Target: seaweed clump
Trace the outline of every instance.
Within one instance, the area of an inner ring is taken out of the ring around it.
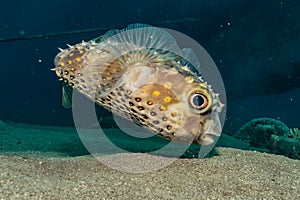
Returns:
[[[300,159],[300,133],[299,129],[295,128],[291,129],[287,127],[284,123],[278,120],[270,118],[258,118],[250,121],[243,125],[234,136],[236,138],[249,143],[251,147],[266,149],[273,153],[278,154],[284,155],[291,158]]]

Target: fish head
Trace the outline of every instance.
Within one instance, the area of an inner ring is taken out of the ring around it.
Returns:
[[[219,117],[219,112],[223,105],[220,101],[218,97],[213,91],[208,88],[206,83],[197,83],[188,88],[181,97],[182,101],[181,107],[183,107],[185,115],[184,119],[184,123],[182,129],[182,135],[191,135],[192,138],[194,138],[193,142],[198,143],[204,145],[209,145],[216,141],[221,134],[222,128]]]
[[[126,82],[132,82],[134,83],[146,81],[147,83],[142,85],[132,93],[131,97],[130,108],[134,117],[134,121],[138,121],[139,124],[147,127],[157,134],[169,140],[176,140],[184,142],[191,142],[206,145],[212,144],[221,133],[221,126],[218,114],[222,106],[217,94],[212,91],[207,83],[193,76],[187,76],[180,73],[174,68],[171,69],[163,66],[156,66],[156,70],[154,70],[155,66],[150,66],[153,68],[147,71],[148,75],[141,80],[134,80],[133,76]]]
[[[205,82],[200,81],[195,77],[194,79],[189,76],[185,78],[186,82],[182,82],[186,89],[181,94],[180,99],[182,100],[180,107],[184,108],[184,120],[182,130],[182,135],[193,135],[190,137],[194,138],[193,142],[198,143],[204,145],[209,145],[216,141],[221,134],[222,128],[219,118],[219,113],[222,109],[223,105],[219,99],[219,94],[214,93],[210,86]]]

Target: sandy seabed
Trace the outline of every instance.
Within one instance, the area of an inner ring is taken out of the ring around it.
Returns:
[[[217,154],[208,158],[200,159],[190,159],[184,158],[176,159],[173,163],[162,169],[146,173],[128,173],[116,170],[108,167],[89,155],[80,156],[48,155],[44,152],[33,156],[17,152],[32,145],[30,141],[41,145],[41,149],[46,144],[39,144],[47,138],[48,146],[52,145],[51,138],[45,134],[40,137],[41,131],[36,128],[6,127],[2,126],[0,145],[2,152],[0,158],[0,199],[129,199],[290,199],[300,199],[300,161],[287,158],[283,156],[225,147],[216,147]],[[48,128],[46,133],[59,134],[65,130],[55,131],[55,128]],[[6,153],[8,146],[17,150],[12,154]],[[71,139],[71,134],[65,133],[63,141]],[[115,155],[114,159],[125,159],[124,154]],[[135,157],[141,155],[140,153],[126,155]],[[26,137],[21,136],[25,129]],[[32,138],[26,142],[24,138]],[[141,160],[142,163],[149,160]]]

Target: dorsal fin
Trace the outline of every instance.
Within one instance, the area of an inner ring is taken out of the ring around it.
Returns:
[[[122,55],[127,54],[127,59],[130,55],[130,61],[135,63],[135,58],[137,62],[141,62],[139,54],[143,57],[149,58],[153,60],[153,62],[168,62],[174,60],[174,56],[181,56],[181,50],[178,45],[175,39],[166,31],[161,28],[153,27],[148,25],[140,24],[131,24],[126,28],[122,30],[112,30],[107,32],[106,34],[102,36],[101,41],[106,47],[108,51],[118,58]],[[129,52],[134,52],[131,57]]]
[[[187,61],[193,65],[194,67],[199,68],[200,66],[199,60],[198,59],[196,55],[192,49],[188,48],[184,48],[183,50],[182,48],[182,57]]]
[[[173,63],[182,59],[181,56],[182,52],[175,39],[166,31],[164,29],[142,24],[133,24],[122,30],[116,30],[116,29],[109,31],[100,38],[96,38],[99,42],[98,47],[105,50],[105,52],[109,52],[109,57],[110,61],[107,61],[107,68],[102,71],[103,77],[99,80],[98,85],[102,86],[99,93],[100,96],[104,96],[113,89],[119,86],[122,82],[121,76],[132,66],[137,63],[145,63],[146,66],[152,63],[157,63],[164,64]],[[102,65],[101,63],[94,63],[95,67],[98,68]]]
[[[125,28],[120,30],[118,29],[112,29],[108,31],[101,37],[101,41],[103,41],[113,36],[126,31],[135,29],[139,28],[152,27],[152,26],[146,24],[134,23],[136,24],[131,24],[129,25]]]
[[[200,67],[200,63],[196,55],[192,49],[188,48],[184,48],[183,50],[182,48],[182,54],[183,60],[181,62],[183,66],[187,66],[190,70],[194,72],[198,75],[201,75]]]

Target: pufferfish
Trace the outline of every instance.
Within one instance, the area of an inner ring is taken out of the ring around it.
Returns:
[[[137,124],[166,139],[171,140],[204,145],[212,144],[221,133],[221,126],[219,118],[219,114],[224,105],[220,102],[219,97],[201,76],[191,69],[200,63],[191,49],[180,49],[176,41],[168,32],[156,27],[139,24],[133,24],[122,30],[111,30],[104,35],[90,41],[77,44],[63,50],[55,56],[55,72],[63,84],[63,107],[71,107],[70,88],[75,89],[99,105],[116,114]]]

